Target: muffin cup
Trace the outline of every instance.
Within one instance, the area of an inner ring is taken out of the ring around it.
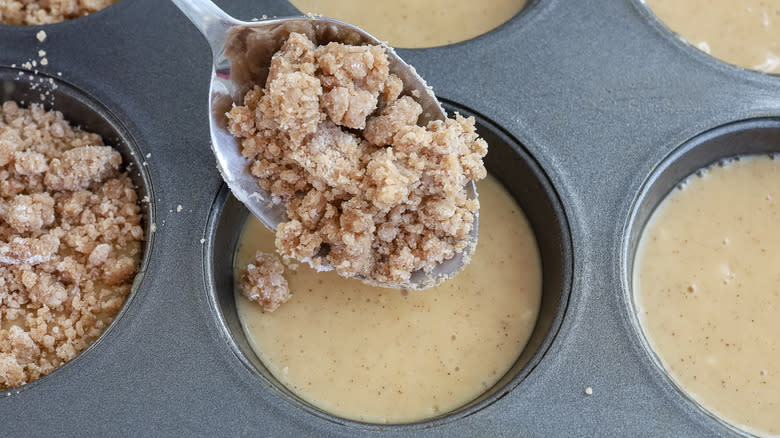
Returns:
[[[773,157],[780,152],[780,118],[761,118],[730,123],[702,133],[685,142],[665,158],[653,171],[644,183],[638,197],[634,202],[627,226],[626,238],[623,246],[624,274],[623,283],[628,285],[626,299],[631,325],[642,347],[647,359],[653,364],[657,379],[673,389],[676,401],[683,401],[690,404],[705,418],[717,423],[723,432],[737,433],[743,436],[752,436],[747,432],[734,426],[708,410],[688,394],[686,390],[672,378],[649,342],[640,321],[633,286],[635,257],[642,234],[648,221],[661,202],[687,178],[697,174],[714,165],[722,165],[749,155],[768,155]]]
[[[419,422],[394,425],[375,425],[336,417],[306,402],[282,385],[268,370],[254,352],[247,339],[237,313],[234,288],[234,258],[241,231],[249,213],[225,188],[221,190],[214,205],[208,227],[209,241],[206,250],[205,268],[210,301],[223,334],[237,357],[260,382],[293,407],[309,413],[321,419],[350,428],[403,431],[429,428],[448,423],[473,414],[487,407],[517,388],[543,358],[555,338],[566,311],[571,284],[572,268],[572,253],[568,222],[558,197],[548,178],[526,149],[497,125],[483,117],[452,102],[444,101],[444,106],[448,113],[458,112],[462,115],[475,117],[478,134],[489,143],[489,151],[485,160],[488,171],[494,175],[510,193],[528,218],[538,243],[543,271],[541,309],[531,337],[522,352],[508,372],[490,388],[475,399],[453,411]]]
[[[0,67],[0,102],[13,101],[22,107],[28,107],[33,104],[40,104],[48,111],[59,111],[72,126],[77,126],[85,131],[99,134],[105,143],[118,151],[122,156],[122,170],[127,172],[136,188],[142,213],[142,225],[144,229],[144,240],[142,244],[142,257],[130,291],[122,308],[99,337],[75,357],[52,372],[36,380],[0,394],[9,396],[34,387],[47,381],[57,379],[61,369],[80,366],[82,358],[89,355],[90,351],[97,348],[110,333],[130,307],[142,284],[149,264],[155,235],[150,224],[154,224],[155,208],[152,184],[140,151],[133,137],[118,118],[97,100],[81,90],[58,78],[41,73],[35,73],[14,68]]]

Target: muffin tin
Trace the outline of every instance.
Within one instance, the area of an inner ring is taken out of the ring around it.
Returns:
[[[0,394],[4,435],[92,434],[344,436],[357,434],[456,436],[740,436],[739,432],[708,415],[671,384],[647,346],[636,322],[629,287],[633,250],[644,221],[665,192],[694,169],[729,155],[780,150],[780,77],[745,70],[719,62],[687,45],[657,21],[639,0],[580,2],[557,0],[533,0],[518,16],[486,35],[446,47],[398,51],[429,83],[450,108],[477,116],[480,132],[497,145],[489,153],[486,164],[510,190],[528,215],[542,250],[545,286],[542,315],[529,345],[509,374],[484,396],[454,413],[425,422],[396,426],[370,425],[338,419],[310,407],[276,384],[248,349],[236,324],[229,273],[235,241],[246,213],[222,185],[208,142],[207,95],[211,61],[207,44],[171,3],[157,0],[123,0],[102,11],[71,22],[35,27],[0,26],[0,99],[38,100],[28,84],[41,82],[10,67],[38,58],[38,50],[46,50],[49,64],[37,68],[59,82],[53,99],[44,95],[44,101],[84,128],[98,131],[122,151],[137,184],[149,197],[144,216],[148,225],[144,267],[121,314],[103,336],[75,360],[35,383]],[[297,15],[291,4],[263,0],[223,0],[216,3],[238,18]],[[44,42],[35,38],[41,28],[48,34]]]

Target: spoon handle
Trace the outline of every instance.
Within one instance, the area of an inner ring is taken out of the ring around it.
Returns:
[[[187,17],[198,29],[206,39],[211,47],[212,53],[216,56],[223,50],[227,37],[227,30],[240,23],[221,9],[210,0],[171,0]]]

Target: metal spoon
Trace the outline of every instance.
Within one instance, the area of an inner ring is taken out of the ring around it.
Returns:
[[[271,205],[269,195],[258,186],[256,177],[250,173],[247,159],[241,155],[239,146],[235,138],[227,129],[226,113],[234,103],[240,103],[244,94],[253,84],[265,84],[272,55],[279,50],[291,32],[306,33],[315,44],[322,45],[332,41],[355,45],[371,44],[384,46],[390,62],[390,72],[396,74],[404,83],[404,94],[412,94],[424,109],[420,121],[424,124],[431,120],[440,120],[446,118],[445,112],[424,80],[388,46],[359,28],[333,19],[309,16],[265,20],[256,22],[243,22],[231,17],[209,0],[172,0],[204,36],[209,43],[213,53],[213,67],[209,99],[211,143],[222,176],[236,198],[242,202],[265,226],[274,231],[279,223],[288,220],[283,205]],[[440,264],[429,273],[414,271],[408,284],[380,284],[380,286],[414,289],[423,289],[440,283],[453,276],[469,262],[477,241],[478,233],[478,214],[476,214],[469,245],[463,252]],[[475,182],[470,182],[466,188],[469,198],[477,198]],[[320,264],[318,270],[333,270],[330,266]]]

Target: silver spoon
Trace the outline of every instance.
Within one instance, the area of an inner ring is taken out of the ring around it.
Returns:
[[[227,129],[226,113],[234,103],[241,103],[243,95],[253,84],[265,84],[272,55],[279,50],[291,32],[306,33],[318,46],[333,41],[354,45],[368,44],[384,46],[390,62],[390,72],[396,74],[404,83],[404,94],[413,94],[423,109],[421,123],[446,118],[446,114],[425,81],[388,46],[359,28],[333,19],[309,16],[270,19],[256,22],[243,22],[231,17],[209,0],[172,0],[204,36],[210,45],[213,56],[213,67],[209,98],[211,143],[222,176],[236,198],[244,204],[265,226],[274,231],[279,223],[288,220],[283,205],[271,205],[269,195],[258,186],[256,177],[250,174],[247,159],[241,155],[237,141]],[[451,259],[444,261],[427,274],[421,270],[413,273],[408,284],[379,285],[398,288],[423,289],[438,284],[452,277],[468,263],[476,246],[478,234],[478,211],[467,248]],[[477,198],[476,185],[471,181],[466,188],[469,198]],[[329,265],[317,265],[317,270],[333,270]]]

